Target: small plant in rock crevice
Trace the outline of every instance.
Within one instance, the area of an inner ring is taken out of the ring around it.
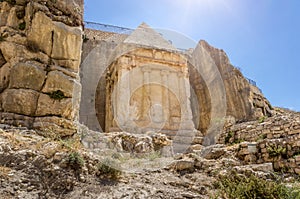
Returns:
[[[225,139],[225,144],[229,144],[231,138],[234,137],[234,133],[231,131],[229,131],[226,136]]]
[[[267,138],[267,134],[263,134],[259,135],[259,136],[256,140],[256,141],[260,141],[266,139]]]
[[[66,98],[66,97],[62,91],[60,90],[56,90],[58,91],[54,91],[48,94],[50,97],[51,98],[55,100],[61,100],[65,98]]]
[[[113,180],[118,180],[120,177],[122,173],[118,165],[118,164],[115,159],[109,158],[105,158],[105,159],[101,161],[101,162],[97,164],[97,167],[98,171],[97,176],[104,178],[110,179]]]
[[[267,150],[271,158],[272,157],[276,157],[285,156],[287,153],[286,147],[284,147],[280,145],[268,145]]]
[[[268,118],[265,116],[263,116],[258,119],[258,123],[262,123],[266,121],[265,120]]]
[[[21,30],[25,30],[26,26],[26,22],[21,22],[23,23],[20,23],[18,27],[20,31]]]
[[[80,170],[84,165],[84,160],[82,156],[77,152],[71,152],[68,157],[67,160],[68,167],[69,165],[72,169],[76,170]]]

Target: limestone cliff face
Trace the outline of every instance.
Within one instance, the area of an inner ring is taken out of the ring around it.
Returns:
[[[37,128],[38,129],[46,129],[52,132],[59,132],[63,136],[72,134],[77,131],[75,126],[78,116],[79,104],[81,88],[79,78],[79,68],[81,55],[82,35],[82,19],[83,3],[81,0],[73,1],[69,0],[65,1],[61,0],[53,1],[40,1],[18,0],[16,1],[1,1],[0,22],[0,115],[1,123],[5,123]]]
[[[256,119],[263,116],[272,116],[272,107],[268,101],[257,87],[250,84],[249,82],[238,69],[232,66],[226,54],[223,50],[218,49],[211,46],[205,41],[200,41],[197,48],[201,48],[202,52],[205,52],[203,57],[210,57],[208,59],[216,66],[222,82],[226,96],[224,96],[224,102],[223,107],[225,104],[227,118],[231,118],[238,122],[241,121],[247,121]],[[190,66],[190,80],[198,100],[200,116],[198,121],[193,120],[198,123],[198,128],[205,133],[210,124],[211,119],[212,111],[212,91],[208,89],[207,82],[201,73],[197,72],[198,69],[191,65]],[[216,82],[217,75],[211,78],[210,82]],[[208,63],[203,63],[203,68],[207,68]],[[197,60],[200,62],[208,62],[204,60]]]

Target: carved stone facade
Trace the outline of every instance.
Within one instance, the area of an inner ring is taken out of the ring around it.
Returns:
[[[122,56],[111,65],[107,76],[106,105],[106,124],[105,131],[109,132],[122,130],[131,132],[142,133],[149,131],[163,132],[175,136],[178,130],[194,130],[194,125],[192,121],[192,115],[190,103],[189,82],[189,75],[187,65],[187,59],[178,53],[155,49],[140,48]]]

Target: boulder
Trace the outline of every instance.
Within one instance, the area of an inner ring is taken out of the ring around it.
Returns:
[[[34,90],[39,91],[41,90],[44,82],[45,81],[46,73],[43,69],[35,65],[26,63],[19,63],[12,68],[10,78],[10,88],[14,88],[18,89],[19,88],[30,89]]]
[[[39,93],[35,91],[31,90],[23,89],[7,89],[2,95],[3,104],[2,105],[4,111],[7,112],[15,113],[23,115],[32,116],[34,116],[36,110]]]

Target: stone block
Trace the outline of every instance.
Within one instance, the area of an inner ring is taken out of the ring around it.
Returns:
[[[2,106],[4,111],[7,112],[15,113],[23,115],[32,116],[34,116],[37,105],[37,102],[39,94],[38,92],[32,90],[18,89],[9,89],[4,92],[2,96],[3,102]]]
[[[81,28],[71,27],[59,22],[54,22],[53,25],[53,47],[51,56],[55,59],[59,59],[66,60],[64,59],[75,60],[80,60],[81,56],[82,35],[82,31]]]
[[[58,65],[67,69],[71,69],[73,71],[77,73],[79,69],[80,64],[80,60],[56,60],[56,62]]]
[[[59,90],[63,92],[65,97],[73,97],[78,94],[79,96],[80,94],[80,83],[79,83],[74,79],[66,75],[62,72],[58,71],[52,71],[48,73],[48,75],[45,86],[44,87],[42,90],[44,93],[51,93]]]
[[[2,52],[3,56],[5,59],[5,60],[9,61],[12,66],[24,60],[24,57],[26,57],[26,60],[38,60],[43,63],[48,63],[49,59],[49,57],[45,54],[41,52],[33,52],[29,51],[25,46],[12,42],[5,41],[1,42],[0,43],[0,49]]]
[[[40,94],[40,96],[38,100],[38,103],[36,112],[36,116],[46,116],[51,115],[60,116],[64,118],[72,120],[73,118],[74,120],[74,114],[76,111],[76,110],[73,105],[72,99],[70,98],[66,98],[59,100],[50,98],[50,96],[45,94]]]
[[[28,38],[29,41],[35,43],[39,48],[41,50],[50,56],[51,54],[53,43],[53,24],[52,20],[43,13],[41,12],[37,12],[33,18],[31,27],[29,31]]]
[[[46,76],[46,71],[45,71],[41,68],[32,64],[24,63],[19,63],[12,68],[10,78],[10,88],[14,88],[18,89],[19,88],[30,89],[34,90],[39,91],[41,90]]]

